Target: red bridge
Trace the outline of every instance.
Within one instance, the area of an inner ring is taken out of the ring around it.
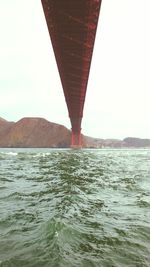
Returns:
[[[102,0],[41,0],[46,19],[49,32],[53,47],[58,68],[66,101],[72,128],[72,139],[71,143],[72,147],[82,147],[81,132],[81,123],[83,115],[83,111],[87,86],[91,62],[95,38],[100,8]]]

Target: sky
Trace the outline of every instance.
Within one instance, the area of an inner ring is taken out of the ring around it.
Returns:
[[[129,136],[134,136],[142,138],[150,138],[150,124],[149,122],[150,106],[150,18],[149,14],[150,8],[150,0],[102,0],[102,3],[94,49],[87,91],[84,109],[84,115],[82,123],[82,132],[87,135],[102,138],[115,138],[122,139]],[[40,0],[0,0],[0,117],[10,121],[16,121],[24,117],[42,117],[50,121],[58,123],[70,128],[70,123],[62,88],[53,52],[42,7]]]

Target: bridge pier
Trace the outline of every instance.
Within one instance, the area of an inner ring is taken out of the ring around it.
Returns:
[[[82,148],[82,137],[81,130],[79,131],[74,131],[72,128],[71,139],[71,148],[78,149]]]
[[[81,127],[82,115],[77,115],[79,116],[69,116],[71,121],[72,128],[71,139],[71,148],[76,148],[74,149],[82,148],[82,142]]]

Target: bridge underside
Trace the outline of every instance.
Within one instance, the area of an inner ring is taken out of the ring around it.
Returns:
[[[101,4],[101,0],[41,0],[46,19],[49,32],[51,39],[60,76],[68,110],[72,128],[72,147],[82,147],[81,132],[81,123],[83,115],[83,110],[89,74],[91,61],[93,50],[98,19]]]

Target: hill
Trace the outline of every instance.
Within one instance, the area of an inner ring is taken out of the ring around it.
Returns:
[[[0,128],[0,147],[69,147],[70,141],[70,132],[68,129],[61,125],[54,123],[52,123],[42,118],[24,118],[15,123],[10,123],[6,121],[1,119]]]
[[[23,118],[17,122],[9,122],[0,117],[0,147],[31,147],[44,148],[48,147],[55,148],[65,148],[70,147],[71,137],[71,132],[65,127],[61,125],[47,121],[46,119],[40,118]],[[131,137],[125,138],[124,140],[112,139],[106,139],[94,138],[82,135],[83,147],[88,148],[124,148],[126,147],[131,148],[150,147],[150,139],[143,139]]]

